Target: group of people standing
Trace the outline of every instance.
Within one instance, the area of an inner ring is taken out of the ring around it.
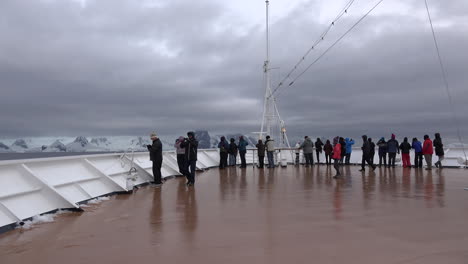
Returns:
[[[236,166],[237,158],[237,154],[239,153],[241,160],[241,168],[246,168],[246,161],[245,157],[247,150],[248,143],[243,136],[239,136],[239,143],[237,144],[235,143],[235,139],[231,138],[229,144],[226,139],[223,135],[218,143],[218,147],[220,151],[220,163],[219,168],[222,169],[226,168],[228,166]],[[228,156],[229,158],[229,164],[228,161]]]
[[[195,183],[195,176],[196,166],[198,147],[198,141],[196,140],[194,132],[189,131],[186,138],[182,136],[177,139],[174,146],[176,149],[179,172],[187,178],[187,186],[193,186]],[[161,170],[163,158],[162,151],[162,144],[156,133],[151,133],[150,137],[152,141],[152,145],[147,145],[148,150],[150,155],[150,159],[153,163],[152,168],[154,179],[152,183],[159,187],[162,183]]]
[[[440,169],[445,156],[441,135],[437,132],[433,142],[428,135],[424,135],[424,143],[420,142],[417,138],[413,138],[411,145],[406,136],[400,145],[393,133],[387,142],[383,136],[376,144],[364,134],[362,137],[363,143],[361,148],[362,152],[361,171],[365,171],[366,162],[373,170],[377,167],[374,163],[375,149],[378,148],[379,166],[394,167],[397,153],[402,155],[403,168],[411,168],[410,151],[414,148],[414,168],[423,168],[423,156],[427,165],[426,170],[432,170],[432,157],[435,148],[435,153],[438,157],[438,161],[434,165]],[[320,164],[320,154],[324,151],[326,166],[331,165],[332,158],[336,172],[335,178],[341,177],[340,165],[349,165],[352,151],[352,146],[356,143],[353,139],[336,136],[333,140],[333,144],[327,139],[325,145],[319,137],[315,143],[306,135],[303,143],[296,143],[296,164],[299,164],[300,150],[303,150],[306,167],[314,165],[313,153],[315,148],[317,163]],[[198,145],[194,132],[188,132],[186,137],[180,136],[173,145],[176,149],[179,172],[186,177],[188,186],[193,186],[195,182],[195,175]],[[245,157],[249,143],[241,135],[237,144],[233,137],[228,141],[223,135],[218,145],[220,156],[220,163],[219,168],[223,169],[229,166],[236,166],[237,154],[240,155],[241,163],[240,168],[247,167]],[[153,145],[147,145],[153,165],[154,184],[158,185],[162,184],[161,169],[163,159],[161,142],[155,132],[150,135]],[[268,135],[264,144],[261,138],[256,145],[260,168],[264,167],[265,153],[268,159],[268,168],[275,168],[274,160],[275,144],[274,140]]]
[[[299,141],[295,146],[296,150],[296,164],[299,164],[300,156],[300,150],[302,149],[304,156],[305,162],[305,166],[314,165],[313,149],[315,148],[317,163],[318,165],[320,162],[320,153],[324,152],[326,165],[331,165],[331,161],[333,158],[334,149],[334,145],[331,144],[330,140],[326,140],[325,145],[319,137],[315,143],[307,136],[305,136],[302,145]],[[349,165],[352,151],[352,147],[355,143],[353,139],[347,138],[338,137],[338,142],[341,146],[340,151],[340,156],[339,163]]]
[[[248,141],[242,136],[239,137],[239,141],[237,144],[234,138],[230,138],[230,143],[228,143],[226,138],[222,136],[218,145],[220,156],[220,163],[219,168],[222,169],[226,168],[228,166],[236,166],[237,154],[239,153],[241,161],[240,168],[247,168],[246,160],[245,156],[247,151]],[[274,140],[267,136],[265,143],[260,139],[256,145],[259,162],[259,169],[264,167],[265,152],[267,154],[268,162],[268,168],[274,168],[274,153],[275,149]],[[229,164],[228,161],[228,156],[229,158]]]
[[[412,167],[410,155],[410,150],[414,148],[414,168],[423,168],[423,156],[427,165],[427,170],[432,170],[432,157],[434,153],[434,147],[435,149],[435,153],[438,157],[438,161],[434,165],[438,168],[442,168],[442,162],[444,159],[444,152],[442,140],[440,133],[435,133],[435,138],[433,142],[428,135],[424,135],[424,140],[422,144],[417,138],[413,138],[411,143],[408,142],[408,138],[406,136],[400,145],[396,139],[393,133],[391,139],[386,142],[384,138],[380,139],[377,144],[379,153],[379,166],[392,167],[395,167],[395,160],[396,154],[401,152],[403,167],[408,168]],[[386,158],[388,153],[388,166]]]
[[[414,161],[414,168],[422,168],[423,164],[423,156],[427,165],[426,170],[432,170],[432,158],[435,146],[435,152],[438,157],[438,161],[434,164],[438,168],[442,168],[442,162],[444,158],[444,152],[442,139],[439,133],[435,133],[435,138],[433,143],[428,135],[424,135],[424,143],[421,143],[417,138],[413,138],[411,145],[406,136],[401,144],[399,144],[394,133],[387,142],[383,137],[377,142],[379,157],[379,166],[382,166],[382,160],[384,166],[390,168],[390,167],[395,167],[396,156],[401,150],[403,167],[406,168],[411,168],[410,153],[411,149],[414,149],[415,154]],[[332,155],[336,172],[335,178],[340,177],[341,173],[338,165],[343,162],[343,153],[348,153],[348,149],[344,150],[342,149],[350,147],[349,141],[339,137],[335,137],[333,141],[334,145]],[[365,171],[365,166],[366,162],[374,171],[377,166],[373,163],[376,145],[364,134],[361,139],[363,140],[362,151],[361,171]],[[347,164],[349,164],[349,157],[347,156]],[[388,167],[387,165],[387,153],[388,154]]]

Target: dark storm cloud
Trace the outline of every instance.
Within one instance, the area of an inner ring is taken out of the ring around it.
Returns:
[[[241,29],[225,24],[225,8],[216,1],[203,0],[192,4],[179,0],[150,5],[137,1],[123,0],[87,1],[84,7],[73,1],[7,1],[0,2],[0,82],[2,93],[0,100],[1,136],[38,135],[108,135],[141,134],[156,128],[161,133],[175,133],[190,129],[249,132],[258,130],[262,108],[262,66],[264,58],[264,34],[262,25],[253,25]],[[436,130],[454,135],[454,127],[440,75],[430,31],[425,17],[388,15],[370,16],[293,86],[282,89],[278,98],[279,107],[291,133],[319,135],[349,134],[355,136],[364,133],[379,135],[392,132],[408,134]],[[326,26],[316,20],[315,1],[299,8],[272,24],[272,64],[280,69],[272,72],[275,81],[292,66]],[[468,55],[462,51],[468,44],[467,27],[443,24],[437,28],[442,53],[447,69],[452,92],[458,114],[467,112],[466,76]],[[435,21],[462,23],[467,21],[466,13],[460,12],[460,7],[467,9],[463,1],[448,1],[446,5],[433,5]],[[364,10],[356,10],[355,16],[346,17],[305,63],[309,62],[352,24]],[[420,12],[425,11],[419,2],[411,1],[412,8]],[[459,114],[461,124],[466,124],[466,116]]]

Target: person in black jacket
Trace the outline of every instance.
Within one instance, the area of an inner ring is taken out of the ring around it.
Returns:
[[[154,179],[152,183],[158,185],[162,184],[161,177],[161,170],[163,158],[162,151],[162,144],[158,137],[157,137],[156,133],[151,133],[150,137],[152,141],[152,145],[147,145],[147,147],[149,151],[150,156],[150,160],[153,162],[152,167],[153,175]]]
[[[378,147],[379,161],[379,167],[383,166],[382,165],[382,159],[383,161],[384,167],[388,166],[387,165],[387,161],[386,157],[387,153],[387,142],[386,142],[384,137],[383,137],[378,141],[377,145],[379,148]]]
[[[402,159],[403,167],[405,168],[409,168],[411,167],[410,156],[411,145],[408,141],[408,139],[409,138],[405,137],[403,142],[400,144],[399,148],[401,151],[402,155]]]
[[[393,133],[391,136],[391,139],[387,141],[387,145],[388,161],[388,168],[393,167],[394,169],[395,165],[396,155],[400,153],[399,144],[397,140],[396,141],[396,137]]]
[[[230,139],[229,152],[229,166],[236,166],[237,157],[238,151],[238,147],[236,143],[234,138],[232,138]]]
[[[342,137],[340,137],[339,140],[339,144],[341,144],[341,155],[340,164],[343,165],[344,165],[344,161],[346,154],[346,143],[344,138]]]
[[[259,167],[257,168],[264,168],[264,164],[265,150],[265,143],[264,145],[261,139],[259,139],[258,142],[258,144],[256,144],[258,155],[259,163]]]
[[[226,138],[223,136],[222,135],[221,140],[218,145],[220,156],[220,160],[219,169],[223,169],[227,167],[228,166],[227,162],[229,150],[229,145],[227,142]]]
[[[375,148],[376,146],[374,142],[373,143],[372,138],[368,138],[368,141],[370,145],[370,155],[369,157],[372,162],[373,164],[374,162],[375,152]]]
[[[365,170],[365,163],[367,162],[368,165],[372,167],[373,170],[375,170],[376,166],[374,165],[372,160],[370,159],[371,151],[371,146],[366,135],[363,135],[362,137],[363,141],[362,150],[362,161],[361,165],[362,169],[360,171],[364,172]]]
[[[322,153],[324,144],[319,137],[318,139],[317,137],[317,141],[315,142],[316,154],[317,160],[317,164],[321,163],[320,162],[320,156],[318,156]]]
[[[180,145],[180,147],[185,149],[186,171],[188,172],[187,175],[187,186],[193,186],[195,183],[195,174],[197,158],[198,141],[196,140],[194,132],[188,132],[187,134],[188,138],[185,138],[183,142]]]
[[[438,157],[438,161],[434,164],[437,168],[442,168],[442,165],[441,161],[444,160],[444,152],[442,140],[440,134],[441,133],[436,133],[435,136],[435,138],[433,142],[433,145],[435,149],[435,153]]]

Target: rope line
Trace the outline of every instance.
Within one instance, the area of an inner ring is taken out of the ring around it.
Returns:
[[[288,86],[291,86],[314,65],[322,58],[334,47],[346,36],[358,25],[373,11],[385,0],[381,0],[375,5],[362,17],[349,29],[342,35],[329,47],[317,58],[310,64],[297,76],[296,76]],[[271,96],[278,90],[279,86],[272,92]]]
[[[447,95],[449,102],[450,108],[453,116],[452,116],[456,126],[458,139],[462,147],[465,159],[464,164],[466,167],[467,156],[463,143],[461,132],[459,124],[457,115],[454,108],[453,99],[450,90],[447,76],[446,69],[443,63],[435,31],[433,25],[432,19],[429,8],[427,0],[424,0],[431,29],[434,42],[440,67],[441,72]]]
[[[339,13],[336,17],[329,25],[320,36],[312,45],[306,52],[299,60],[295,65],[288,73],[279,83],[275,88],[270,96],[271,97],[276,91],[277,90],[282,86],[287,79],[289,79],[292,73],[297,70],[298,67],[304,62],[306,58],[321,42],[325,40],[325,38],[331,29],[344,15],[348,13],[348,9],[352,6],[355,1],[356,0],[350,0],[345,6]]]

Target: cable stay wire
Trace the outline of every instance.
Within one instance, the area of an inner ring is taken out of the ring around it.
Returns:
[[[462,138],[461,131],[459,124],[458,117],[455,111],[453,100],[450,90],[447,76],[447,72],[442,59],[438,43],[431,16],[427,0],[424,0],[427,13],[431,29],[434,42],[441,72],[442,77],[445,87],[445,91],[446,91],[450,107],[452,114],[453,120],[455,123],[457,129],[457,133],[458,139],[462,147],[463,152],[465,160],[464,161],[464,166],[466,166],[467,158],[467,153],[466,153]]]
[[[338,14],[336,17],[322,33],[319,37],[306,52],[299,60],[295,65],[288,73],[279,83],[275,89],[274,88],[273,93],[280,87],[281,87],[288,78],[290,78],[291,74],[304,62],[306,58],[321,42],[325,40],[325,38],[328,34],[332,28],[344,15],[348,13],[349,8],[352,6],[355,1],[356,0],[350,0]]]
[[[371,13],[385,0],[381,0],[378,2],[366,13],[350,28],[343,34],[329,47],[319,56],[310,64],[299,74],[289,83],[288,87],[292,86],[297,80],[301,77],[314,65],[321,59],[334,47],[346,36],[356,27]],[[277,91],[280,86],[277,86],[270,95],[270,97],[274,95]]]

